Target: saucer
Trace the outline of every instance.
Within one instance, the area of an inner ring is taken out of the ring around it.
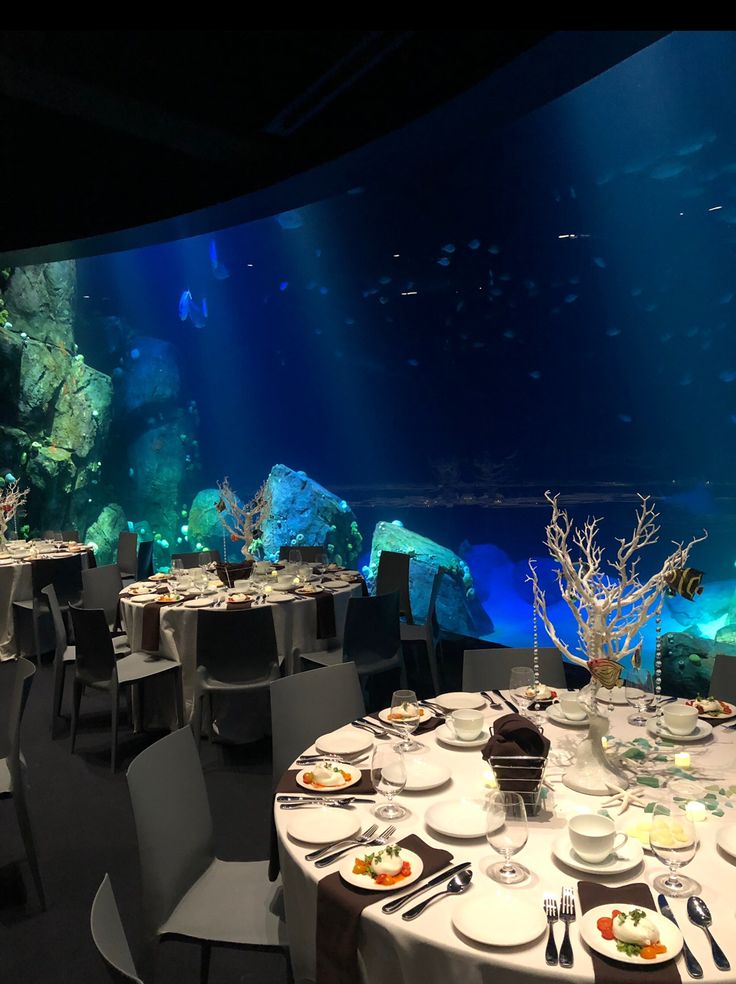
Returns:
[[[445,744],[455,748],[474,749],[484,746],[488,741],[490,737],[489,729],[484,727],[479,736],[471,740],[465,740],[459,739],[452,734],[447,724],[442,724],[436,729],[435,733],[438,740]]]
[[[652,719],[646,724],[646,729],[649,734],[664,740],[676,743],[688,743],[701,740],[712,734],[713,728],[708,722],[699,719],[695,728],[692,732],[686,735],[678,735],[669,731],[664,724],[658,730],[656,719]]]
[[[587,727],[589,723],[589,719],[587,714],[581,719],[571,719],[564,715],[557,704],[553,704],[547,707],[546,712],[551,721],[562,726],[577,727]]]
[[[631,870],[637,867],[644,859],[643,849],[640,842],[630,837],[619,849],[620,855],[612,853],[604,861],[597,863],[586,861],[575,852],[569,839],[569,835],[565,833],[554,843],[552,851],[554,857],[563,864],[573,869],[581,872],[602,875],[617,875]]]

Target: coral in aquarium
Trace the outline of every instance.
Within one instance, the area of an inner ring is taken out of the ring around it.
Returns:
[[[13,520],[18,510],[25,505],[29,493],[29,489],[21,489],[18,480],[8,482],[4,488],[0,489],[0,544],[5,543],[5,535],[10,524]]]
[[[262,536],[263,527],[271,514],[272,498],[266,482],[261,486],[250,501],[243,503],[232,488],[227,477],[218,486],[220,498],[215,507],[222,527],[233,542],[243,540],[241,551],[245,557],[252,554],[255,541],[259,541]]]

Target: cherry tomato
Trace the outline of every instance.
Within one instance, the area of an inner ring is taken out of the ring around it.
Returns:
[[[648,960],[655,959],[657,955],[656,950],[654,946],[646,946],[641,949],[640,954],[641,958]]]
[[[611,930],[613,922],[612,918],[608,917],[600,917],[597,921],[597,928],[601,931],[605,930],[603,929]]]
[[[616,909],[615,908],[612,912],[612,918],[616,919],[615,918],[620,915],[620,910]]]
[[[602,929],[601,934],[602,938],[606,940],[614,940],[615,938],[612,929]]]
[[[401,871],[400,873],[402,877],[408,877],[411,873],[411,866],[409,862],[405,861],[402,865]]]

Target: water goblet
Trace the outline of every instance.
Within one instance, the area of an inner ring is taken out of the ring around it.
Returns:
[[[500,791],[488,794],[485,805],[486,813],[486,838],[490,846],[504,858],[504,862],[496,862],[487,869],[487,874],[494,880],[503,884],[514,884],[525,880],[529,875],[529,871],[523,865],[511,862],[511,858],[526,845],[528,836],[526,808],[522,797],[518,792]]]
[[[703,889],[694,879],[678,874],[679,870],[690,862],[696,854],[698,842],[694,824],[690,819],[681,813],[675,804],[671,807],[662,803],[656,803],[653,810],[652,823],[649,835],[650,846],[655,855],[669,868],[668,873],[657,876],[653,881],[653,886],[656,891],[672,897],[683,897],[698,894]]]
[[[645,726],[648,720],[644,713],[650,708],[653,697],[653,682],[651,672],[640,667],[632,667],[624,683],[624,691],[627,702],[635,709],[635,713],[628,717],[628,723],[635,726]]]
[[[421,721],[420,710],[415,692],[410,690],[398,690],[393,693],[390,714],[391,725],[403,735],[403,740],[394,747],[404,753],[423,750],[425,746],[418,742],[412,740],[410,736],[415,732]]]
[[[509,690],[513,699],[517,702],[522,709],[526,711],[531,720],[536,721],[534,713],[530,711],[534,698],[534,691],[535,683],[534,672],[531,667],[521,666],[511,668],[510,675]]]
[[[372,811],[373,815],[382,820],[399,820],[405,818],[409,812],[403,807],[393,802],[395,796],[399,794],[404,788],[407,780],[406,769],[402,753],[395,748],[385,744],[375,746],[371,761],[371,778],[376,791],[386,797],[386,803],[375,806]]]
[[[291,565],[300,565],[302,562],[302,558],[301,551],[297,549],[290,549],[288,555],[288,563]]]

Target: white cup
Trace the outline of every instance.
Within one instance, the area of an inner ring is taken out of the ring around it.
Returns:
[[[558,703],[560,710],[564,716],[569,719],[578,721],[582,720],[587,716],[587,712],[580,701],[580,696],[577,691],[559,692],[556,703]]]
[[[451,732],[456,739],[464,741],[472,741],[480,735],[483,727],[483,716],[480,710],[466,709],[460,709],[453,712],[447,719],[447,723]]]
[[[696,707],[678,703],[670,703],[664,707],[663,712],[665,724],[668,731],[676,735],[687,735],[692,733],[697,725],[698,717],[698,711]]]
[[[626,834],[622,832],[617,833],[613,821],[608,818],[594,814],[583,814],[572,817],[568,824],[568,830],[571,843],[574,850],[584,861],[591,863],[601,863],[613,852],[623,845],[628,839]],[[617,838],[623,838],[620,843],[616,845]]]

